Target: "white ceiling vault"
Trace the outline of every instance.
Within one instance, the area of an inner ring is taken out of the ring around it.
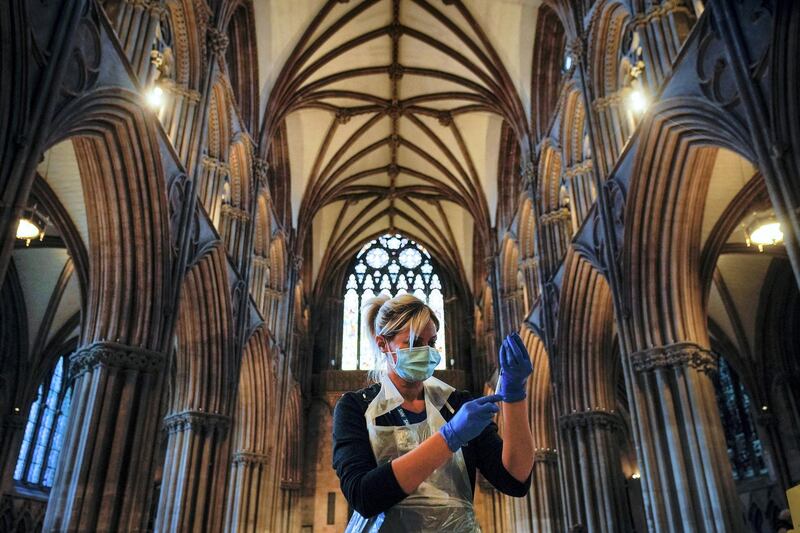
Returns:
[[[303,260],[311,263],[313,279],[348,262],[363,243],[387,231],[401,231],[424,245],[455,280],[467,288],[472,280],[473,239],[485,246],[491,237],[497,203],[500,138],[504,120],[524,143],[528,139],[530,79],[536,11],[541,0],[293,0],[259,0],[255,4],[262,114],[261,139],[264,143],[285,121],[291,174],[291,202],[299,246],[310,234],[314,253]]]

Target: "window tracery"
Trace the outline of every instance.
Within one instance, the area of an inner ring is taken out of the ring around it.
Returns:
[[[72,390],[68,383],[64,357],[62,355],[53,370],[38,388],[37,395],[30,409],[20,450],[13,477],[16,482],[26,487],[48,491],[53,485],[56,466],[66,430],[66,425],[71,403]]]
[[[384,293],[392,297],[402,294],[412,294],[428,304],[435,312],[440,323],[435,346],[443,358],[437,369],[445,369],[445,331],[443,286],[426,249],[414,241],[399,234],[385,234],[363,246],[357,255],[346,278],[344,301],[342,349],[342,370],[371,370],[373,365],[371,344],[361,327],[361,307],[371,298]]]

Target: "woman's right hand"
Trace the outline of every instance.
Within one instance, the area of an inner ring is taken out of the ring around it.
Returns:
[[[489,425],[494,415],[500,410],[496,403],[502,401],[503,397],[500,393],[471,400],[463,404],[450,421],[445,424],[440,430],[450,450],[454,453],[468,442],[478,436]]]

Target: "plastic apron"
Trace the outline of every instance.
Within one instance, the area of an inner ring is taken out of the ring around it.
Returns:
[[[462,451],[458,450],[449,461],[433,472],[412,494],[385,512],[368,519],[354,511],[345,533],[382,533],[405,532],[412,533],[431,532],[480,533],[472,504],[472,491]],[[454,388],[433,377],[423,381],[426,413],[426,420],[413,424],[407,423],[402,426],[378,426],[374,424],[377,418],[400,406],[404,400],[391,380],[385,376],[381,381],[381,389],[366,410],[365,415],[371,445],[378,465],[399,457],[412,450],[427,438],[439,431],[445,422],[440,412]]]

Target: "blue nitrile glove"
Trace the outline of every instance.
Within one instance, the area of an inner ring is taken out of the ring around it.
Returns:
[[[494,414],[499,413],[499,407],[494,403],[502,400],[501,395],[486,396],[472,400],[463,404],[450,421],[445,424],[440,430],[450,450],[454,453],[468,442],[478,436],[490,423]]]
[[[532,366],[528,352],[522,340],[516,332],[507,336],[503,341],[499,352],[500,372],[498,382],[497,393],[503,395],[503,402],[510,403],[526,399],[526,382],[532,371]]]

